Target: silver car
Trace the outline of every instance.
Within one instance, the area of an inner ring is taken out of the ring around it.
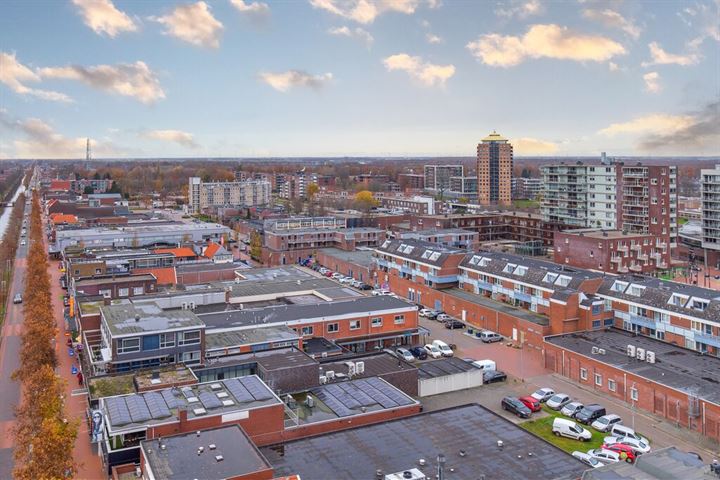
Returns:
[[[404,360],[408,362],[413,362],[416,360],[414,355],[408,350],[404,348],[397,348],[396,351],[397,355]]]
[[[584,406],[581,402],[574,401],[566,404],[562,407],[561,411],[560,411],[562,415],[573,418]]]

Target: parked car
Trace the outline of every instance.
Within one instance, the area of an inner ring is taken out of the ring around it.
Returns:
[[[546,405],[550,408],[557,411],[561,410],[566,404],[571,402],[570,396],[566,394],[559,393],[554,395],[546,401]]]
[[[406,361],[410,362],[414,362],[415,358],[413,354],[408,350],[404,348],[398,348],[396,351],[399,357]]]
[[[452,320],[445,322],[445,328],[448,329],[464,329],[466,325],[462,322],[458,320],[452,319]]]
[[[351,286],[359,289],[364,284],[361,281],[353,279],[350,283]]]
[[[621,423],[622,419],[618,415],[612,414],[608,414],[600,417],[591,423],[591,427],[601,432],[607,432],[611,430],[615,424]]]
[[[441,353],[442,356],[447,357],[452,357],[454,354],[453,350],[452,350],[448,344],[441,340],[434,340],[432,343]]]
[[[22,296],[20,293],[16,293],[14,296],[13,301],[14,304],[21,304],[23,300]]]
[[[370,290],[374,289],[373,288],[372,286],[364,283],[363,282],[359,288],[360,289],[365,291]]]
[[[583,428],[573,421],[563,418],[557,417],[553,420],[552,431],[555,436],[563,436],[577,440],[584,441],[589,441],[592,437],[591,432]]]
[[[628,437],[607,436],[603,439],[603,443],[607,445],[617,444],[621,444],[626,445],[633,449],[633,451],[638,452],[638,454],[641,454],[650,452],[651,448],[649,444],[640,440]]]
[[[587,452],[588,455],[604,464],[616,463],[620,461],[619,454],[616,452],[601,448],[592,449]]]
[[[434,319],[440,322],[446,322],[453,319],[452,318],[450,315],[449,315],[445,313],[439,313]]]
[[[372,295],[375,296],[386,296],[391,295],[391,292],[389,290],[383,289],[376,289],[372,291]]]
[[[507,381],[507,376],[504,372],[495,370],[488,370],[483,372],[483,383],[486,384]]]
[[[484,331],[480,333],[479,337],[481,341],[485,343],[489,343],[498,342],[503,340],[503,337],[497,333],[490,331]]]
[[[546,401],[556,393],[550,388],[541,388],[529,395],[542,403],[546,402]]]
[[[413,356],[420,360],[424,360],[428,358],[428,353],[423,347],[417,346],[409,349]]]
[[[431,312],[426,315],[426,318],[433,320],[434,320],[438,317],[437,316],[443,313],[442,311],[435,310],[431,310]]]
[[[331,278],[338,280],[343,277],[343,275],[337,272],[335,272],[331,274]]]
[[[442,354],[438,348],[434,345],[430,344],[426,344],[424,347],[425,351],[426,351],[427,355],[433,358],[441,358]]]
[[[328,270],[322,275],[329,278],[332,277],[333,273],[332,271]]]
[[[487,371],[496,370],[496,362],[492,360],[488,359],[483,359],[485,360],[472,360],[470,363],[477,368]]]
[[[521,418],[529,418],[532,413],[530,409],[526,406],[518,399],[514,397],[504,397],[501,402],[501,406],[503,410],[508,411],[516,415]]]
[[[519,400],[529,408],[532,412],[536,412],[541,410],[541,403],[536,399],[530,396],[523,396],[525,397],[520,397]]]
[[[629,446],[622,444],[616,443],[614,444],[603,444],[602,448],[618,453],[620,457],[620,460],[624,460],[629,463],[635,462],[637,456],[633,449]]]
[[[339,279],[339,283],[348,285],[351,284],[354,280],[354,279],[350,277],[343,277]]]
[[[21,246],[25,246],[26,244],[26,240],[24,239],[22,239],[20,243]]]
[[[429,314],[433,312],[433,310],[428,308],[421,308],[418,313],[419,316],[423,317],[427,317]]]
[[[588,454],[584,452],[577,451],[573,451],[572,456],[576,458],[592,468],[599,468],[605,465],[604,464]]]
[[[565,405],[561,410],[561,414],[573,418],[584,406],[582,403],[576,401],[570,402]]]
[[[576,414],[575,419],[584,424],[589,425],[597,419],[602,416],[606,415],[606,409],[598,404],[591,404],[586,406]]]
[[[648,439],[636,433],[632,428],[620,424],[616,424],[612,426],[610,431],[610,435],[618,437],[626,437],[635,439],[643,442],[649,444]]]

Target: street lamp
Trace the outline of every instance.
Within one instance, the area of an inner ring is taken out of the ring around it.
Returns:
[[[636,395],[633,393],[636,392],[635,386],[636,384],[637,383],[633,382],[631,388],[631,407],[632,423],[632,427],[634,431],[635,429],[635,399]]]

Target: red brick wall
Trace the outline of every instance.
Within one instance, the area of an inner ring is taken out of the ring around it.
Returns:
[[[367,267],[343,260],[323,251],[318,251],[316,257],[317,261],[322,265],[333,270],[341,273],[345,275],[350,275],[352,272],[352,277],[365,283],[372,284],[373,280],[373,270],[371,267]]]
[[[197,272],[183,272],[177,271],[177,284],[198,284],[216,281],[225,281],[234,280],[235,276],[235,269],[231,263],[228,268],[219,270],[213,270]]]
[[[418,326],[418,318],[417,311],[407,311],[400,314],[369,315],[359,314],[351,319],[331,320],[306,324],[302,326],[292,327],[298,331],[303,327],[313,326],[313,333],[312,337],[323,337],[332,340],[345,340],[357,338],[363,338],[371,335],[401,333],[405,331],[416,329]],[[382,325],[378,327],[371,326],[371,318],[382,318]],[[360,320],[360,328],[353,330],[350,329],[351,320]],[[404,315],[404,323],[395,325],[394,320],[395,315]],[[338,323],[338,332],[329,332],[327,325]]]

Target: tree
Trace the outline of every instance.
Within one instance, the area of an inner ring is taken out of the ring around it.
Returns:
[[[262,257],[262,237],[258,231],[253,231],[250,235],[250,255],[253,260],[261,262]]]
[[[362,211],[367,212],[372,208],[378,205],[378,201],[374,197],[373,193],[367,190],[364,190],[357,193],[354,198],[354,202],[357,209]]]
[[[315,183],[310,183],[307,188],[307,194],[309,201],[313,201],[320,189],[318,185]]]

